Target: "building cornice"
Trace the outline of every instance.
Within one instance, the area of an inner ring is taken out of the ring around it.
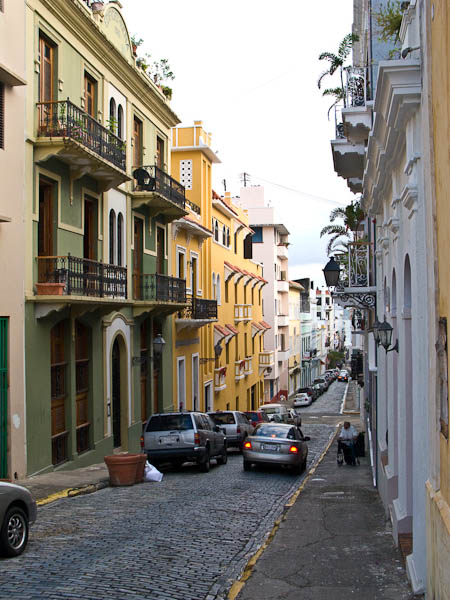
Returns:
[[[421,99],[421,65],[419,60],[394,60],[380,63],[374,110],[375,118],[368,144],[363,185],[364,192],[363,205],[364,210],[373,214],[379,213],[388,190],[392,184],[391,175],[393,166],[400,155],[405,142],[406,125],[420,107]]]
[[[159,120],[168,128],[173,127],[181,121],[167,104],[164,97],[155,84],[137,69],[132,60],[128,61],[112,43],[106,38],[96,20],[75,0],[40,0],[40,4],[50,12],[67,30],[72,35],[79,41],[79,49],[84,47],[111,73],[129,90],[131,95],[140,99]]]

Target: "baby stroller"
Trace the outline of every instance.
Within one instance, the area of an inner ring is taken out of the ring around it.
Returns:
[[[356,450],[356,442],[352,440],[338,440],[337,461],[338,466],[342,466],[344,463],[344,460],[347,465],[355,466],[360,464],[360,462]]]

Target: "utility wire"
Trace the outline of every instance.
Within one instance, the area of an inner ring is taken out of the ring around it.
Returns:
[[[330,199],[319,196],[314,195],[297,189],[270,181],[264,178],[255,175],[252,177],[279,188],[287,190],[303,196],[307,196],[314,199],[338,206],[344,207],[349,203],[343,203]]]

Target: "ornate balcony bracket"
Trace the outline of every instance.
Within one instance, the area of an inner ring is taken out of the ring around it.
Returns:
[[[376,293],[375,288],[361,288],[357,290],[350,288],[342,288],[344,289],[332,293],[332,297],[335,302],[341,306],[346,307],[352,307],[368,309],[376,308]]]

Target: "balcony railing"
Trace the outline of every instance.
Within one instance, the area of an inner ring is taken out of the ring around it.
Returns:
[[[41,102],[37,103],[38,113],[38,136],[50,138],[60,137],[72,139],[95,153],[102,158],[110,162],[124,172],[126,168],[126,143],[112,132],[70,101]]]
[[[188,199],[186,198],[185,202],[188,207],[194,212],[199,215],[201,214],[201,210],[199,206],[192,202]]]
[[[245,358],[245,364],[244,371],[245,375],[248,375],[253,373],[253,369],[252,366],[253,362],[253,358],[252,356]]]
[[[158,301],[170,303],[186,303],[186,283],[184,279],[169,276],[157,273],[152,274],[133,275],[133,291],[135,300],[150,301]]]
[[[224,389],[226,389],[227,385],[226,384],[226,376],[227,368],[226,366],[214,369],[214,391],[220,391]]]
[[[121,298],[127,298],[127,268],[69,255],[68,256],[38,257],[38,284],[52,283],[61,285],[61,295],[69,295]]]
[[[155,165],[150,166],[141,166],[133,171],[134,183],[134,192],[154,192],[159,194],[176,204],[183,209],[185,208],[185,187]]]
[[[179,312],[179,318],[188,319],[204,320],[209,319],[217,319],[217,301],[192,297],[187,299],[188,306]]]
[[[242,304],[244,305],[237,305],[237,303],[234,307],[234,319],[236,322],[245,321],[250,321],[252,318],[252,305]]]
[[[358,67],[350,66],[345,68],[346,74],[346,107],[363,107],[370,98],[370,89],[367,75],[368,69],[364,67]]]
[[[244,358],[243,360],[235,361],[235,380],[237,381],[243,379],[245,376],[245,364],[246,362]]]
[[[275,361],[274,354],[273,350],[268,352],[261,352],[259,355],[259,367],[264,368],[274,365]]]

